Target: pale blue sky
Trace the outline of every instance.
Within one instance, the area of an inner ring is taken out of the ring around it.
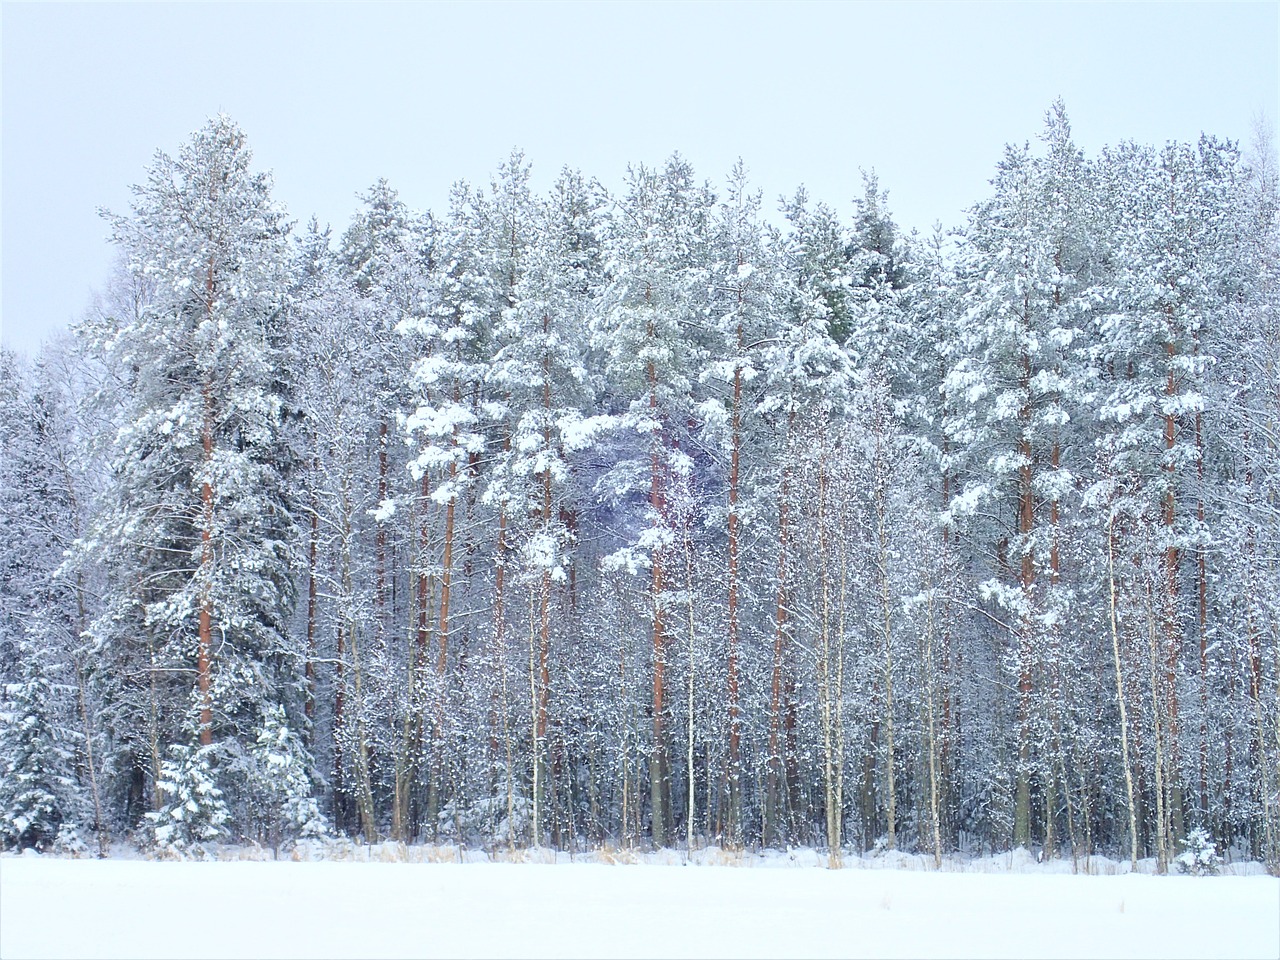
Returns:
[[[301,222],[314,213],[340,232],[357,206],[356,193],[386,175],[411,207],[442,209],[451,182],[462,177],[482,186],[513,145],[524,148],[540,188],[566,163],[616,186],[629,162],[659,163],[678,148],[702,176],[720,180],[740,155],[769,200],[800,185],[847,214],[860,185],[858,169],[876,167],[899,222],[908,227],[961,223],[964,208],[982,197],[1004,143],[1035,139],[1052,98],[1064,96],[1079,145],[1092,154],[1104,143],[1196,138],[1202,130],[1248,143],[1254,114],[1276,118],[1280,83],[1278,4],[647,3],[468,4],[3,4],[3,343],[31,351],[46,334],[81,316],[113,259],[97,207],[123,212],[156,148],[172,153],[210,114],[225,110],[246,129],[258,166],[275,171],[275,197]]]

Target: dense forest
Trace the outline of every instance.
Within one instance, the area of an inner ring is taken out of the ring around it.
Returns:
[[[875,175],[865,174],[845,215],[799,190],[773,211],[739,165],[717,186],[699,179],[685,158],[629,169],[619,192],[568,168],[540,195],[515,151],[483,190],[459,182],[444,213],[413,213],[384,180],[371,186],[344,232],[290,223],[232,120],[213,118],[174,157],[158,152],[128,214],[105,214],[122,264],[74,335],[31,359],[0,353],[0,836],[8,847],[98,851],[126,839],[165,855],[199,855],[215,841],[277,845],[321,835],[487,846],[818,846],[832,854],[901,847],[941,857],[1027,847],[1049,858],[1099,852],[1169,865],[1195,831],[1280,871],[1280,227],[1274,155],[1212,138],[1155,147],[1125,142],[1086,158],[1056,103],[1036,143],[1004,148],[987,194],[957,229],[905,236]]]

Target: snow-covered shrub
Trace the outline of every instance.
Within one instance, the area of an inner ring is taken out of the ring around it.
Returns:
[[[61,855],[79,858],[87,854],[88,850],[78,831],[72,824],[63,822],[53,845],[54,852]]]
[[[211,763],[214,745],[194,747],[187,744],[175,744],[169,749],[170,757],[161,764],[159,788],[168,798],[160,810],[146,814],[154,826],[154,841],[158,851],[170,856],[203,858],[207,855],[203,844],[223,838],[229,814],[222,792],[217,786]]]
[[[68,814],[73,782],[69,775],[71,753],[63,744],[49,714],[54,695],[53,686],[33,659],[25,659],[21,681],[5,686],[3,707],[0,711],[0,846],[46,850],[53,845]]]
[[[1217,853],[1215,844],[1207,831],[1202,828],[1195,828],[1189,833],[1184,842],[1184,851],[1175,859],[1176,867],[1180,873],[1196,876],[1213,876],[1219,873],[1223,861],[1221,856]]]
[[[328,825],[314,797],[309,775],[310,757],[300,738],[289,728],[283,707],[275,705],[265,709],[262,726],[252,752],[254,762],[251,789],[259,805],[259,821],[265,826],[266,840],[275,848],[282,842],[322,837],[328,833]]]
[[[510,807],[505,794],[463,804],[449,801],[439,813],[440,836],[448,839],[477,844],[516,842],[526,842],[532,819],[532,805],[530,799],[520,796],[511,797]]]

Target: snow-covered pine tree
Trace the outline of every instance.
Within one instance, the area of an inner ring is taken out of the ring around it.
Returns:
[[[418,554],[419,613],[418,654],[425,664],[432,633],[436,644],[431,672],[423,671],[430,707],[429,772],[424,816],[427,828],[436,834],[439,815],[457,778],[450,775],[459,738],[449,736],[449,703],[454,699],[449,667],[460,651],[450,641],[457,624],[455,604],[461,533],[478,457],[486,451],[482,405],[486,358],[492,323],[498,309],[487,222],[491,212],[485,198],[462,182],[451,190],[449,215],[439,224],[435,253],[438,269],[430,278],[424,311],[403,319],[396,329],[415,357],[406,377],[408,411],[400,425],[413,448],[408,470],[421,488],[418,507],[423,528]],[[435,616],[426,623],[427,589],[438,589]],[[427,523],[439,530],[439,537],[427,534]]]
[[[128,377],[122,393],[124,423],[111,450],[112,479],[85,547],[108,571],[106,609],[91,628],[100,656],[109,661],[140,643],[150,664],[151,753],[158,768],[165,744],[181,742],[180,719],[187,713],[187,678],[194,676],[197,739],[202,747],[225,746],[197,751],[212,772],[217,754],[233,755],[249,746],[260,711],[300,681],[286,628],[294,602],[295,539],[294,496],[283,474],[289,460],[280,442],[284,408],[278,371],[289,279],[288,224],[270,197],[270,177],[250,170],[251,155],[243,133],[228,117],[219,115],[199,130],[175,158],[159,153],[135,194],[132,216],[109,215],[114,239],[128,256],[129,268],[153,283],[153,297],[136,316],[118,316],[88,328],[91,344]]]
[[[689,431],[698,424],[692,409],[693,388],[704,348],[692,331],[705,310],[707,226],[713,200],[709,187],[696,184],[690,164],[674,154],[661,171],[640,166],[629,169],[627,191],[608,220],[605,242],[608,282],[592,318],[592,343],[601,352],[604,375],[616,406],[618,431],[628,439],[612,470],[597,483],[608,498],[631,507],[622,550],[612,555],[610,566],[637,572],[648,569],[652,657],[652,737],[649,743],[650,833],[655,846],[667,845],[672,818],[667,682],[668,639],[665,553],[674,540],[665,515],[666,486],[671,473],[691,470]],[[634,514],[641,496],[648,493],[641,517]]]
[[[812,602],[811,589],[822,581],[813,553],[823,554],[830,539],[813,535],[820,521],[815,508],[821,498],[814,458],[829,448],[830,436],[845,411],[846,400],[853,386],[854,369],[838,338],[848,333],[848,234],[832,210],[819,202],[811,208],[802,189],[783,207],[790,225],[781,250],[780,329],[763,353],[767,388],[759,412],[773,429],[769,452],[776,465],[777,555],[769,710],[768,772],[765,801],[765,835],[773,842],[795,831],[786,821],[785,810],[803,807],[802,751],[819,750],[823,758],[822,797],[823,829],[833,863],[838,862],[844,832],[842,800],[843,742],[836,734],[838,685],[825,682],[836,674],[831,649],[831,608]],[[799,663],[806,648],[824,653],[814,658],[820,727],[815,746],[802,742]]]
[[[709,397],[698,406],[698,417],[705,425],[706,443],[716,445],[720,470],[700,470],[702,486],[727,486],[726,502],[709,507],[717,524],[722,516],[726,533],[725,594],[725,701],[727,804],[724,827],[731,843],[741,843],[744,785],[752,771],[744,769],[742,689],[743,631],[747,586],[752,580],[747,547],[761,538],[744,529],[744,522],[754,521],[762,511],[757,487],[760,482],[750,450],[766,442],[758,410],[763,393],[762,349],[772,332],[769,319],[775,314],[777,282],[776,253],[768,241],[760,215],[761,193],[750,190],[745,165],[739,160],[728,177],[725,196],[711,218],[708,266],[710,298],[708,325],[714,334],[700,378]]]
[[[1208,585],[1197,558],[1205,543],[1203,508],[1194,507],[1204,448],[1203,423],[1205,372],[1212,366],[1214,341],[1203,336],[1236,297],[1233,260],[1237,231],[1229,203],[1236,164],[1235,149],[1206,138],[1197,146],[1170,142],[1159,152],[1130,143],[1104,153],[1099,164],[1100,192],[1109,257],[1116,265],[1099,288],[1100,391],[1097,444],[1107,452],[1122,493],[1115,501],[1118,548],[1134,561],[1122,567],[1133,575],[1121,583],[1122,619],[1150,640],[1142,672],[1149,696],[1152,756],[1147,762],[1155,781],[1156,851],[1162,870],[1174,856],[1174,842],[1185,835],[1187,763],[1193,757],[1182,716],[1185,636]]]
[[[347,701],[341,736],[348,741],[342,754],[351,764],[352,790],[365,834],[370,837],[389,786],[391,835],[400,840],[415,834],[424,783],[421,761],[425,662],[421,648],[406,657],[401,630],[410,617],[426,618],[420,538],[432,515],[418,504],[417,484],[406,467],[411,455],[395,426],[412,399],[406,384],[414,354],[397,331],[429,310],[435,224],[431,217],[414,215],[384,178],[379,180],[361,198],[363,205],[344,234],[338,256],[342,300],[353,295],[357,310],[339,309],[355,326],[338,334],[342,354],[353,362],[343,374],[351,384],[330,393],[335,400],[343,388],[350,391],[343,417],[356,436],[336,441],[355,456],[354,463],[341,463],[348,454],[333,456],[334,469],[354,485],[341,503],[352,507],[351,538],[343,543],[344,563],[355,562],[350,586],[341,591],[350,600],[370,588],[373,612],[344,626],[346,658],[341,679]],[[347,797],[335,797],[340,808]]]
[[[949,455],[966,461],[969,473],[948,508],[953,520],[968,516],[967,530],[996,561],[986,565],[982,594],[993,603],[994,623],[1005,623],[1008,647],[1004,662],[1017,686],[1015,795],[1013,799],[1014,843],[1029,844],[1032,836],[1031,784],[1034,776],[1049,795],[1057,778],[1045,732],[1061,680],[1061,625],[1067,614],[1060,576],[1061,506],[1074,487],[1073,465],[1063,460],[1071,420],[1087,403],[1091,377],[1085,332],[1090,326],[1085,294],[1089,251],[1083,237],[1086,210],[1082,160],[1072,144],[1066,116],[1059,105],[1046,117],[1047,158],[1033,156],[1028,147],[1007,147],[994,182],[994,196],[974,209],[958,255],[967,308],[944,389],[951,408],[945,422]],[[1042,823],[1052,841],[1052,820]]]
[[[567,732],[552,701],[553,663],[571,664],[567,652],[552,649],[573,637],[576,581],[576,508],[572,459],[611,423],[608,417],[590,415],[592,403],[584,354],[589,296],[598,285],[598,266],[593,263],[596,230],[592,222],[598,202],[579,174],[563,172],[550,199],[535,203],[511,173],[514,164],[505,166],[503,183],[495,184],[494,198],[507,248],[508,277],[516,278],[494,334],[498,349],[488,370],[491,392],[501,399],[503,428],[485,499],[498,505],[504,608],[501,645],[506,645],[506,601],[520,584],[533,599],[534,620],[526,631],[535,643],[531,742],[533,747],[532,825],[540,844],[542,826],[549,820],[553,843],[560,843],[564,786],[552,775],[565,764],[549,762],[565,753]]]

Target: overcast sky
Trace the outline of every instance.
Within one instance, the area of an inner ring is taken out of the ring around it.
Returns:
[[[770,202],[800,185],[846,214],[860,187],[859,168],[876,168],[897,220],[907,228],[961,223],[964,208],[982,198],[1004,143],[1036,139],[1052,98],[1064,97],[1079,145],[1091,154],[1105,143],[1197,138],[1202,130],[1248,143],[1255,114],[1276,119],[1280,84],[1278,4],[646,3],[519,4],[3,4],[3,305],[0,340],[24,351],[82,315],[113,261],[99,207],[123,213],[157,148],[173,154],[206,117],[224,110],[245,128],[258,166],[275,171],[275,196],[299,222],[314,214],[340,232],[357,206],[356,194],[386,175],[412,209],[443,209],[451,181],[464,178],[482,186],[514,145],[524,149],[541,188],[567,163],[616,187],[629,162],[659,163],[678,149],[703,177],[720,180],[740,155]]]

